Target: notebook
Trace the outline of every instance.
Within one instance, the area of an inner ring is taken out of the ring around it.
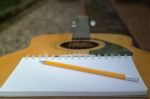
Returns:
[[[0,96],[54,96],[122,96],[120,97],[127,96],[146,96],[148,90],[134,64],[131,56],[115,56],[111,57],[101,56],[95,56],[97,57],[92,56],[82,57],[83,56],[73,57],[60,56],[58,57],[23,57],[16,67],[15,69],[0,89]],[[135,76],[139,78],[138,82],[135,82],[108,77],[105,76],[88,73],[62,68],[47,65],[43,64],[40,61],[43,60],[49,60],[53,61],[58,62],[75,65],[91,68],[109,71],[120,73],[128,74],[132,76]]]

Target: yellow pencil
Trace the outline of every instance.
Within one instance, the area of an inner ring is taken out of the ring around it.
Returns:
[[[127,80],[137,82],[138,80],[138,78],[137,77],[133,77],[125,74],[113,72],[101,70],[94,69],[85,67],[77,66],[69,64],[60,63],[60,62],[49,61],[45,60],[46,61],[41,61],[42,63],[47,65],[59,67],[63,68],[68,69],[79,71],[84,72],[95,74],[106,76],[120,79],[125,80]]]

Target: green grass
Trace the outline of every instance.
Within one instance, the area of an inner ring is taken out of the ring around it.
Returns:
[[[17,11],[21,10],[34,1],[35,0],[0,0],[0,19],[1,19],[8,16],[8,15],[12,15],[16,13]]]
[[[11,11],[14,11],[17,5],[17,2],[21,0],[0,0],[0,16],[2,16]]]

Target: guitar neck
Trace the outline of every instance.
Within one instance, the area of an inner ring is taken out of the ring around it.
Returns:
[[[87,16],[79,16],[75,21],[75,25],[77,26],[73,27],[73,40],[86,40],[90,39],[90,31],[89,24],[89,20]]]
[[[90,32],[89,19],[87,15],[86,17],[85,6],[85,0],[81,0],[80,2],[81,4],[80,5],[81,13],[80,11],[80,15],[75,21],[74,20],[72,25],[73,29],[73,40],[86,40],[90,39]]]

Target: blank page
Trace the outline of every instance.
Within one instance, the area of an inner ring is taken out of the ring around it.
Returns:
[[[61,56],[63,57],[41,57],[43,58],[35,57],[30,57],[26,58],[26,57],[22,58],[20,62],[1,88],[0,89],[0,96],[129,96],[146,95],[147,91],[147,87],[146,87],[135,66],[132,60],[132,57],[128,56],[112,57],[65,57]],[[123,80],[118,79],[105,76],[88,73],[72,70],[56,67],[43,64],[40,62],[38,62],[42,60],[49,60],[63,63],[70,64],[92,68],[109,71],[120,73],[129,74],[127,75],[135,76],[139,78],[139,82],[135,82]]]

